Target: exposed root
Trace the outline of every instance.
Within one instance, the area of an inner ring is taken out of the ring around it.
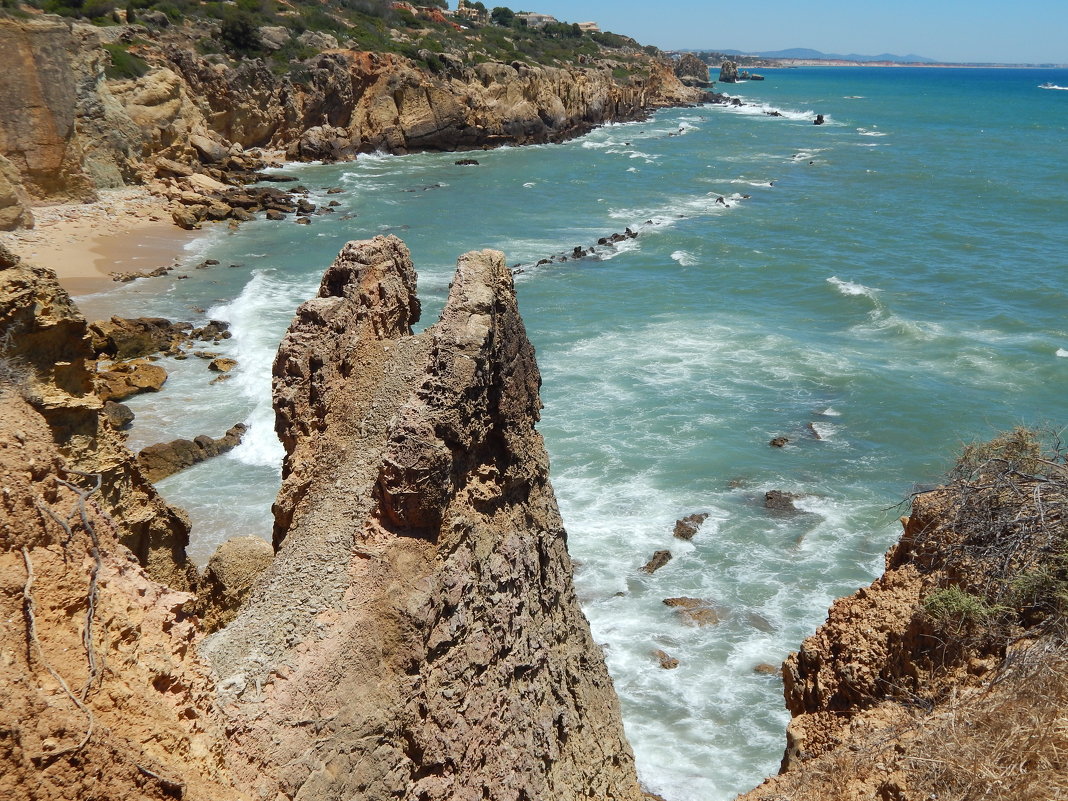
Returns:
[[[32,594],[32,586],[34,579],[32,563],[27,547],[22,547],[21,551],[24,559],[27,577],[23,590],[23,604],[27,627],[27,635],[41,663],[78,709],[86,716],[87,726],[85,733],[78,744],[32,758],[36,764],[46,764],[62,756],[80,751],[90,740],[94,727],[94,718],[92,712],[79,697],[72,692],[66,682],[47,660],[36,631],[35,605]]]

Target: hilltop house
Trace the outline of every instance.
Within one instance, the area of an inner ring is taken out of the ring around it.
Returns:
[[[547,25],[560,22],[556,18],[550,15],[530,12],[523,12],[514,14],[514,18],[527,26],[531,28],[541,28]]]
[[[595,22],[580,22],[576,23],[579,29],[584,33],[599,33],[600,31],[599,25]]]
[[[478,24],[488,24],[490,17],[489,12],[483,7],[477,7],[468,3],[467,0],[458,0],[458,4],[453,16],[462,18]]]

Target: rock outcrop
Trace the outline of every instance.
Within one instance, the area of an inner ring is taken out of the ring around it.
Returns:
[[[9,56],[0,83],[0,156],[7,156],[33,199],[89,198],[95,189],[159,179],[177,203],[183,192],[206,196],[205,207],[229,183],[248,180],[261,164],[248,148],[269,147],[288,151],[290,159],[347,160],[359,152],[469,149],[488,146],[558,141],[581,134],[604,122],[637,118],[660,106],[700,102],[704,94],[679,82],[668,63],[650,57],[642,77],[614,79],[612,62],[561,67],[490,62],[466,65],[450,57],[445,72],[434,74],[401,55],[330,48],[331,38],[316,34],[306,45],[325,49],[300,65],[300,78],[276,75],[264,59],[229,61],[197,54],[195,39],[214,34],[202,21],[164,31],[135,26],[106,30],[45,15],[33,21],[0,20],[0,45]],[[140,40],[135,49],[151,62],[149,72],[135,79],[107,80],[104,73],[111,58],[101,45],[105,42]],[[176,205],[176,223],[191,228],[213,215]],[[0,210],[5,196],[0,184]]]
[[[346,797],[417,799],[641,799],[610,678],[575,598],[562,524],[548,479],[547,456],[534,425],[539,416],[539,373],[517,309],[511,275],[498,251],[463,255],[440,322],[415,336],[410,328],[420,314],[408,250],[394,236],[347,244],[323,278],[319,296],[301,306],[274,363],[277,428],[286,449],[283,486],[275,506],[277,555],[235,620],[205,643],[233,731],[230,767],[259,799]]]
[[[709,65],[692,53],[684,53],[675,64],[674,73],[687,86],[707,87],[710,85]]]
[[[887,554],[885,573],[869,586],[833,603],[826,622],[783,666],[784,695],[791,715],[781,773],[743,797],[740,801],[858,801],[862,799],[991,799],[1054,798],[1066,792],[1068,733],[1060,722],[1068,699],[1068,654],[1064,648],[1066,578],[1064,557],[1068,544],[1068,470],[1062,457],[1011,454],[1014,434],[991,443],[1001,449],[980,469],[937,490],[916,496],[901,539]]]
[[[59,285],[53,272],[27,264],[3,248],[0,254],[0,339],[3,361],[17,372],[22,393],[47,423],[67,469],[100,478],[99,505],[114,521],[120,541],[134,552],[152,579],[186,591],[195,583],[195,570],[184,557],[190,527],[183,514],[165,503],[143,475],[121,437],[103,415],[103,402],[94,387],[94,365],[86,321]]]
[[[739,77],[737,63],[729,60],[724,60],[721,65],[719,75],[719,82],[726,83],[736,83]]]
[[[239,423],[228,430],[222,437],[214,438],[207,435],[199,435],[192,440],[180,439],[148,446],[140,451],[137,458],[138,464],[144,474],[150,481],[155,482],[208,459],[230,451],[240,443],[244,434],[247,430],[247,425]]]
[[[224,765],[225,723],[215,702],[209,672],[196,656],[197,628],[190,611],[193,597],[152,582],[121,544],[103,493],[94,491],[94,482],[63,466],[70,460],[59,453],[44,419],[21,398],[18,387],[0,382],[0,471],[4,476],[0,515],[0,767],[0,798],[69,801],[103,797],[117,801],[241,801],[248,797],[235,790]]]
[[[9,231],[21,228],[32,228],[34,224],[34,219],[31,208],[32,202],[22,183],[20,175],[15,166],[7,159],[0,155],[0,231]]]

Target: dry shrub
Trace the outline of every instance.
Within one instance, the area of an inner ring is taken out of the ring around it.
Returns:
[[[969,801],[974,798],[995,801],[1051,801],[1068,798],[1068,657],[1059,643],[1043,642],[1010,654],[996,676],[980,690],[974,690],[942,708],[924,723],[901,761],[908,767],[910,789],[920,798],[936,798],[940,801]]]
[[[1038,431],[1018,428],[987,443],[966,445],[950,477],[950,482],[938,491],[945,512],[938,515],[938,523],[916,534],[913,548],[924,571],[939,574],[940,588],[930,595],[925,605],[951,624],[954,604],[974,622],[981,622],[989,633],[1005,638],[1012,629],[1037,625],[1061,630],[1068,601],[1068,467],[1058,441],[1044,449]]]

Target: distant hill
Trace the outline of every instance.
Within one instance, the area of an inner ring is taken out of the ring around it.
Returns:
[[[783,50],[771,51],[749,52],[737,50],[727,50],[715,51],[728,55],[740,56],[745,55],[781,59],[809,59],[840,60],[862,62],[873,62],[884,61],[904,63],[941,63],[934,59],[913,54],[905,55],[899,55],[886,53],[877,55],[845,54],[830,54],[807,48],[792,48]]]

